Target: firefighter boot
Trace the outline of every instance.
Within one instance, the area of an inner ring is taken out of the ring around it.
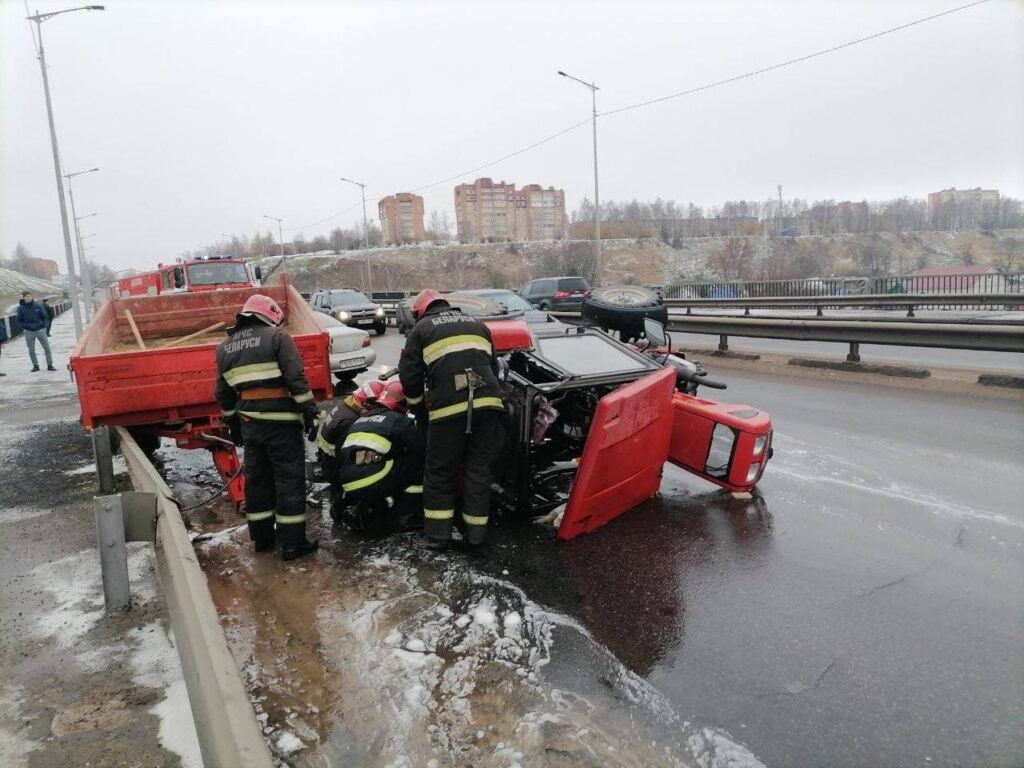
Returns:
[[[250,538],[254,545],[255,552],[259,553],[275,550],[275,537],[273,513],[263,513],[266,517],[261,517],[259,512],[251,515],[247,515],[247,522]]]
[[[277,529],[281,545],[281,556],[282,560],[288,561],[308,555],[317,551],[318,547],[318,540],[309,541],[306,537],[306,524],[304,518],[302,522],[294,523],[278,523]]]

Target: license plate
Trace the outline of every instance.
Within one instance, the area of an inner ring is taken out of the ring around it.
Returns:
[[[357,324],[360,325],[372,325],[374,321],[371,319],[359,319],[361,320],[357,320]]]
[[[362,366],[364,362],[363,356],[358,358],[353,358],[343,362],[342,367],[345,368],[350,368],[360,366]]]

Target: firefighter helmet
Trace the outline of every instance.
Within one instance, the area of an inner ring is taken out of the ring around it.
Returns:
[[[408,409],[403,387],[400,382],[395,381],[387,384],[384,390],[377,398],[377,405],[381,406],[400,413],[406,413]]]
[[[377,401],[377,399],[385,389],[385,383],[375,379],[366,382],[359,387],[353,395],[355,400],[358,405],[365,408],[369,404]]]
[[[449,306],[443,296],[433,289],[425,289],[418,293],[414,298],[412,304],[412,312],[415,319],[418,320],[422,318],[430,306],[438,302],[444,302],[445,306]]]
[[[277,302],[268,296],[260,294],[254,294],[248,298],[239,314],[240,317],[256,317],[271,326],[278,326],[284,321],[284,314]]]

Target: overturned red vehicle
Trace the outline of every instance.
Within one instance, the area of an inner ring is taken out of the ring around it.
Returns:
[[[523,319],[501,319],[474,302],[448,296],[454,304],[484,319],[492,333],[495,349],[507,370],[502,380],[512,425],[511,456],[503,465],[498,502],[506,510],[523,516],[544,514],[565,504],[557,538],[566,540],[595,529],[653,496],[659,490],[666,461],[735,493],[754,489],[771,455],[772,420],[768,414],[750,406],[721,403],[695,395],[704,374],[700,367],[665,352],[637,350],[598,330],[553,322],[528,325]]]

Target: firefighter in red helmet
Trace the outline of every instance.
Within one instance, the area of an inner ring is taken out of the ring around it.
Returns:
[[[353,529],[360,530],[371,528],[402,528],[421,524],[423,488],[424,444],[422,435],[408,415],[406,399],[400,382],[392,382],[372,401],[368,403],[366,412],[352,423],[338,453],[339,476],[343,491],[344,519]]]
[[[424,484],[424,528],[421,543],[432,548],[444,547],[451,537],[454,519],[456,478],[461,473],[463,480],[463,503],[462,520],[468,544],[477,545],[484,541],[489,516],[491,487],[504,437],[503,423],[505,412],[497,377],[497,365],[490,332],[484,324],[454,308],[437,291],[425,290],[415,297],[412,307],[416,325],[408,334],[399,366],[400,378],[410,405],[424,406],[428,422]]]
[[[303,361],[294,341],[280,326],[285,314],[272,298],[257,293],[246,301],[226,339],[216,350],[218,374],[215,392],[226,423],[235,435],[239,430],[244,449],[245,503],[249,532],[257,552],[274,550],[276,540],[281,544],[281,558],[289,560],[312,553],[317,549],[317,542],[306,539],[306,516],[303,423],[312,426],[316,416],[314,397],[305,376]]]

